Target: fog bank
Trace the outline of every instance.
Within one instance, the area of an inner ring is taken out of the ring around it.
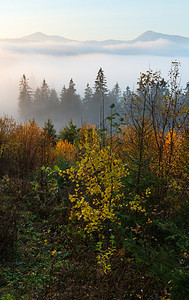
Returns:
[[[44,77],[50,88],[55,88],[59,96],[59,94],[64,84],[67,88],[70,78],[73,78],[74,83],[78,93],[83,96],[85,88],[88,82],[92,88],[99,68],[102,67],[107,80],[108,88],[111,90],[117,81],[123,92],[128,85],[132,90],[136,88],[140,72],[145,72],[150,69],[154,71],[161,70],[163,77],[168,78],[168,73],[171,66],[171,62],[177,59],[181,64],[181,84],[184,88],[187,81],[189,81],[188,71],[189,67],[189,58],[185,57],[175,57],[136,55],[119,55],[97,54],[89,54],[62,56],[37,54],[19,53],[12,53],[0,50],[0,62],[1,66],[0,71],[0,109],[1,115],[6,114],[11,115],[17,118],[18,114],[17,104],[18,100],[19,82],[24,73],[29,79],[29,83],[33,90],[40,86]]]

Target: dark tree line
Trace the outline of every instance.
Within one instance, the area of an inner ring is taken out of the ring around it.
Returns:
[[[127,113],[130,109],[130,118],[133,118],[132,110],[134,109],[133,103],[135,96],[141,101],[141,108],[138,102],[138,115],[142,112],[144,99],[154,107],[149,108],[146,110],[147,114],[156,107],[158,106],[158,111],[160,112],[162,104],[162,99],[166,98],[171,91],[172,87],[158,74],[154,75],[152,82],[150,82],[143,88],[142,76],[138,83],[140,88],[136,91],[131,92],[130,88],[127,86],[126,90],[122,92],[117,82],[111,91],[108,88],[106,78],[102,69],[100,68],[94,83],[94,87],[90,87],[89,83],[87,83],[83,98],[77,93],[73,79],[70,79],[68,87],[64,85],[59,96],[56,91],[56,90],[49,87],[45,79],[43,81],[41,87],[39,87],[33,92],[29,84],[29,80],[24,74],[21,78],[19,88],[19,97],[18,104],[20,116],[23,121],[35,118],[39,124],[42,123],[50,117],[56,125],[61,127],[71,119],[80,127],[85,122],[89,124],[93,124],[102,129],[107,126],[106,119],[110,114],[110,107],[114,102],[116,113],[121,115]],[[189,100],[189,82],[184,91],[180,92],[179,98],[181,102],[184,101],[186,106],[188,106]],[[163,126],[162,120],[158,120],[159,123],[159,127]]]
[[[20,117],[24,121],[34,118],[39,122],[43,122],[50,117],[56,124],[59,123],[61,124],[67,122],[72,118],[77,125],[80,125],[85,122],[97,125],[97,127],[102,128],[105,126],[105,120],[109,113],[109,107],[113,102],[119,112],[122,109],[125,95],[125,93],[131,93],[129,86],[123,94],[117,82],[112,90],[108,90],[106,78],[102,69],[100,68],[94,83],[94,87],[90,87],[89,83],[87,83],[83,98],[77,93],[73,79],[71,77],[68,87],[64,85],[59,96],[56,91],[56,90],[49,87],[45,79],[43,81],[41,87],[39,87],[33,92],[29,84],[29,80],[24,74],[21,78],[19,88],[19,99],[18,104]]]

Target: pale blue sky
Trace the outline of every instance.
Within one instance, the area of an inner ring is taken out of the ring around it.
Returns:
[[[189,0],[183,0],[178,1],[170,0],[160,0],[156,1],[152,0],[80,0],[33,0],[29,1],[25,0],[0,0],[0,38],[15,38],[30,34],[35,32],[40,31],[46,34],[59,35],[72,39],[83,40],[94,39],[98,40],[113,39],[119,39],[126,40],[133,39],[145,31],[150,30],[170,34],[177,34],[189,37]]]

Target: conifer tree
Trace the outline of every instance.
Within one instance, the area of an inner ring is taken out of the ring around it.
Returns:
[[[104,71],[100,68],[97,75],[95,82],[95,86],[94,87],[95,91],[95,95],[102,95],[100,96],[107,94],[108,91],[106,78],[104,74]]]
[[[60,101],[61,113],[66,119],[67,122],[70,118],[77,119],[80,117],[82,106],[80,95],[76,93],[75,83],[74,83],[72,78],[71,77],[69,84],[68,88],[67,88],[64,86],[61,92],[60,97]]]
[[[109,95],[111,99],[114,103],[115,105],[119,103],[121,100],[122,99],[121,94],[121,90],[118,83],[117,82],[111,91],[110,91]]]
[[[45,78],[42,83],[42,85],[40,91],[40,98],[41,102],[45,104],[46,102],[47,104],[50,96],[50,90],[48,84],[47,85]]]
[[[87,123],[91,123],[90,107],[92,103],[93,97],[93,93],[92,89],[89,84],[88,82],[87,85],[85,89],[84,96],[82,100],[83,106],[83,108],[85,120]]]
[[[93,97],[93,93],[92,89],[89,84],[88,82],[87,85],[85,89],[83,101],[84,107],[87,111],[89,105],[90,105],[91,102]]]
[[[129,86],[127,86],[125,91],[123,92],[122,103],[122,107],[124,103],[124,100],[127,99],[127,103],[131,103],[130,102],[132,95],[132,93]]]
[[[50,89],[49,102],[48,100],[47,110],[48,116],[49,114],[52,118],[56,118],[57,116],[57,114],[59,110],[59,99],[57,95],[57,93],[55,89]]]
[[[109,108],[110,105],[114,104],[115,106],[115,108],[117,113],[121,113],[122,97],[121,90],[118,83],[116,83],[112,90],[109,92],[108,99],[108,103],[107,107]],[[109,114],[109,111],[106,112]]]
[[[24,73],[20,81],[19,88],[19,96],[18,103],[19,111],[21,118],[26,118],[31,116],[32,100],[32,92],[30,87],[28,83],[29,79],[27,78],[26,77]]]
[[[60,104],[63,104],[65,96],[66,96],[67,90],[65,86],[66,85],[64,85],[61,91],[60,96]]]
[[[43,129],[45,134],[45,135],[52,144],[55,145],[56,141],[56,132],[53,122],[52,124],[52,120],[49,118],[45,121]]]
[[[100,125],[101,129],[104,129],[105,111],[105,98],[107,95],[108,91],[106,78],[104,74],[104,71],[100,68],[97,75],[94,86],[94,92],[93,99],[90,106],[90,113],[93,117],[92,121],[96,123],[98,119],[100,121]]]
[[[44,79],[40,88],[38,87],[34,95],[34,113],[37,118],[37,119],[46,118],[48,115],[48,110],[50,94],[50,90],[48,84],[47,84],[45,79]]]
[[[55,89],[51,89],[50,92],[50,97],[49,95],[50,101],[51,102],[54,104],[57,104],[59,101],[56,90]]]

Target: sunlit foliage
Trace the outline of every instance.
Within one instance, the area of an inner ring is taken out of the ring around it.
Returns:
[[[92,145],[88,142],[90,137],[86,130],[85,143],[80,147],[85,149],[85,156],[77,164],[66,171],[70,178],[75,184],[74,194],[70,194],[69,198],[73,205],[71,215],[77,217],[77,219],[83,221],[84,229],[89,233],[95,231],[101,232],[107,221],[114,222],[118,222],[115,212],[116,208],[118,209],[122,195],[120,189],[122,186],[121,178],[127,174],[127,173],[121,160],[115,158],[115,155],[111,151],[110,147],[103,148],[101,149],[99,141],[97,139],[97,135],[93,128],[92,133],[93,140]]]
[[[56,154],[59,159],[61,159],[61,158],[72,163],[76,162],[77,152],[77,148],[70,142],[69,141],[60,139],[57,143],[56,146]]]
[[[21,177],[26,176],[40,166],[47,165],[52,163],[55,157],[53,148],[51,143],[49,143],[49,138],[42,129],[38,126],[34,120],[24,124],[17,123],[13,120],[6,117],[5,118],[1,118],[0,127],[1,125],[0,132],[1,141],[0,146],[0,157],[2,164],[2,168],[1,170],[2,174],[7,173],[10,175],[17,175]]]
[[[136,92],[125,91],[125,107],[119,102],[120,107],[124,108],[122,117],[117,113],[114,103],[110,107],[109,125],[106,129],[103,116],[103,126],[83,124],[80,129],[70,121],[57,135],[52,122],[49,118],[41,129],[34,120],[21,124],[8,117],[0,118],[0,289],[0,299],[176,299],[188,299],[189,287],[188,265],[189,261],[188,239],[189,185],[189,154],[188,108],[184,99],[184,94],[179,86],[179,66],[176,62],[172,65],[169,81],[165,82],[160,73],[150,71],[141,74]],[[69,90],[76,96],[74,85],[71,80]],[[107,96],[105,89],[100,96]],[[119,86],[117,92],[112,94],[119,96]],[[63,92],[69,92],[64,87]]]

